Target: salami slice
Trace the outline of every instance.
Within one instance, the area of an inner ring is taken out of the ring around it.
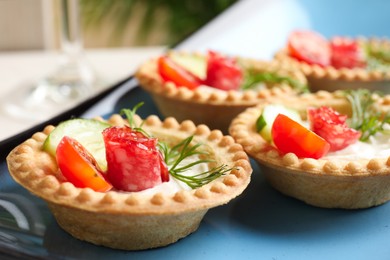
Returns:
[[[134,130],[129,127],[111,127],[103,130],[103,135],[106,149],[107,167],[107,177],[115,188],[124,191],[141,191],[155,186],[162,183],[162,179],[161,172],[167,170],[161,168],[165,166],[162,162],[162,157],[157,147],[157,139],[147,137],[142,133]],[[163,180],[166,181],[166,176]]]
[[[237,90],[243,82],[243,72],[237,63],[236,59],[223,56],[218,53],[213,51],[209,51],[208,57],[207,68],[207,75],[206,79],[204,83],[209,86],[220,89],[228,91],[229,90]]]
[[[308,118],[311,124],[311,127],[314,132],[329,142],[330,146],[330,151],[335,151],[340,150],[356,142],[360,138],[361,134],[360,132],[352,128],[349,128],[346,122],[347,116],[339,114],[338,112],[333,109],[329,107],[322,107],[318,108],[308,108]]]
[[[338,69],[343,68],[358,68],[356,67],[364,68],[366,65],[364,53],[358,42],[356,40],[340,37],[335,37],[330,41],[331,55],[331,65]]]

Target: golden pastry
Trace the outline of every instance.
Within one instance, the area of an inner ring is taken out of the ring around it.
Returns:
[[[89,168],[100,169],[107,167],[107,171],[99,171],[84,183],[72,183],[65,176],[70,176],[66,167],[74,167],[75,161],[64,164],[58,156],[63,156],[59,150],[64,149],[65,137],[61,139],[56,149],[53,149],[60,138],[57,134],[52,136],[56,128],[52,126],[46,127],[43,132],[39,132],[12,150],[7,159],[9,170],[15,181],[34,194],[46,201],[58,224],[67,232],[76,238],[107,247],[128,250],[138,250],[159,247],[171,244],[197,230],[200,223],[208,209],[227,203],[242,192],[249,183],[252,170],[246,154],[240,145],[234,142],[232,137],[223,135],[219,130],[212,131],[205,125],[196,125],[190,120],[179,123],[171,117],[161,121],[155,116],[150,116],[143,121],[142,132],[152,135],[150,140],[136,131],[135,139],[145,139],[138,149],[147,152],[146,157],[154,155],[161,159],[156,151],[144,148],[156,138],[170,147],[188,139],[187,150],[198,145],[195,143],[202,143],[202,149],[198,160],[207,160],[202,164],[209,172],[210,177],[213,169],[217,169],[215,177],[202,178],[201,184],[196,176],[193,187],[169,175],[169,181],[164,180],[162,163],[150,168],[149,162],[135,169],[130,169],[121,177],[126,178],[125,174],[136,174],[144,167],[151,170],[144,173],[148,174],[156,167],[161,167],[161,177],[153,187],[148,188],[149,181],[139,180],[144,187],[134,184],[125,186],[136,191],[123,191],[103,181],[114,183],[115,170],[109,163],[106,139],[107,165],[99,161]],[[136,128],[124,127],[128,123],[119,115],[114,115],[107,121],[109,125],[107,129],[115,129],[110,125],[132,130]],[[87,123],[81,119],[66,123],[80,127],[102,121],[87,119]],[[113,160],[122,161],[123,153],[120,148],[115,151],[117,157]],[[81,139],[92,139],[86,136],[91,130],[84,127],[82,131],[84,135]],[[94,140],[90,146],[97,150],[99,140],[93,137]],[[142,161],[144,155],[139,154],[131,158]],[[136,114],[133,119],[138,125],[142,121]],[[118,135],[108,141],[115,146]],[[66,125],[60,124],[57,128],[65,129]],[[181,145],[179,151],[179,156],[184,149]],[[114,177],[107,176],[110,170]],[[77,171],[70,174],[81,175]],[[90,154],[99,156],[96,151]],[[92,186],[83,187],[85,183]],[[125,164],[129,164],[128,160],[124,160]],[[102,181],[96,183],[96,178]],[[202,155],[204,151],[208,155]]]
[[[294,97],[274,103],[262,104],[248,109],[233,120],[229,130],[230,133],[238,143],[242,144],[246,152],[258,162],[266,178],[273,187],[283,193],[317,207],[354,209],[371,207],[387,202],[390,198],[390,135],[385,125],[377,124],[373,121],[367,120],[363,125],[372,124],[369,128],[356,130],[347,126],[345,122],[345,114],[350,118],[356,112],[356,104],[368,103],[357,101],[350,102],[347,97],[370,97],[374,102],[370,108],[378,112],[376,119],[381,119],[383,114],[389,112],[390,96],[382,97],[361,92],[350,92],[364,94],[348,96],[343,92],[339,91],[334,93],[320,91],[313,94],[304,94],[300,97]],[[271,125],[271,141],[258,129],[268,105],[274,110],[275,120]],[[313,116],[310,111],[314,111],[314,121],[307,125],[308,116]],[[279,106],[288,107],[292,112],[282,112]],[[293,113],[298,114],[298,120],[286,120],[286,116],[291,119],[295,117]],[[361,115],[366,119],[370,119],[365,112]],[[389,124],[389,117],[385,117],[386,123]],[[362,111],[368,111],[368,106]]]
[[[306,80],[302,73],[294,69],[283,67],[276,61],[269,62],[227,57],[215,52],[211,52],[207,55],[195,53],[172,51],[167,54],[151,60],[141,65],[136,74],[140,84],[152,97],[162,115],[175,117],[179,121],[189,119],[198,124],[206,124],[212,129],[219,129],[226,133],[232,118],[247,108],[274,96],[287,95],[295,95],[306,87]]]
[[[341,89],[354,89],[365,88],[386,93],[390,93],[389,87],[390,81],[390,54],[390,41],[387,39],[358,37],[360,38],[351,38],[338,36],[328,40],[316,32],[308,31],[295,31],[290,34],[286,47],[282,49],[275,54],[275,58],[289,66],[296,68],[303,72],[307,78],[310,90],[315,91],[322,90],[333,91]]]

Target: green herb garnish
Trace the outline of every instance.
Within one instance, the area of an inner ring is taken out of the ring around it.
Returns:
[[[375,45],[371,43],[367,43],[365,46],[365,50],[367,65],[367,70],[372,70],[389,71],[390,59],[390,48],[387,44],[386,46],[380,45]]]
[[[214,180],[223,175],[227,172],[231,170],[231,168],[227,168],[227,165],[221,165],[204,172],[191,176],[184,175],[183,173],[192,167],[199,164],[204,163],[209,163],[214,161],[207,159],[200,159],[189,163],[182,166],[180,163],[185,159],[191,156],[198,155],[208,155],[208,153],[197,150],[201,145],[200,143],[190,146],[194,136],[190,136],[179,143],[171,148],[164,143],[159,143],[160,150],[161,150],[164,156],[165,163],[169,166],[169,173],[175,178],[185,183],[190,187],[194,189],[202,186]]]
[[[346,91],[346,95],[351,104],[352,110],[352,116],[349,120],[349,126],[355,129],[360,131],[362,134],[360,138],[361,141],[367,141],[369,137],[374,135],[378,132],[384,131],[384,125],[390,123],[390,114],[388,113],[385,114],[377,109],[374,104],[375,100],[374,100],[373,95],[369,90],[363,89],[356,90]]]
[[[275,84],[286,83],[290,85],[292,87],[302,92],[306,92],[308,91],[308,87],[297,80],[294,79],[286,76],[282,76],[277,74],[278,73],[266,72],[262,72],[262,73],[251,70],[248,70],[245,76],[244,82],[241,88],[244,90],[250,89],[255,87],[259,83],[268,83]]]
[[[143,106],[144,102],[140,102],[133,107],[133,109],[121,109],[120,113],[123,117],[123,114],[127,119],[130,127],[135,131],[141,132],[143,134],[148,137],[150,137],[148,133],[147,133],[142,129],[143,121],[139,126],[135,124],[134,117],[136,115],[136,111],[142,106]]]
[[[170,175],[176,179],[185,183],[193,189],[198,188],[216,179],[232,169],[227,167],[227,165],[221,165],[219,166],[192,176],[185,176],[183,173],[192,167],[200,164],[213,162],[213,160],[205,159],[200,159],[186,164],[182,163],[187,157],[199,155],[207,156],[209,154],[198,149],[202,144],[191,145],[194,136],[189,136],[173,147],[169,147],[165,142],[158,140],[158,147],[164,158],[165,163],[167,164]],[[135,131],[140,132],[149,138],[151,136],[141,128],[143,124],[138,126],[134,121],[134,117],[138,108],[142,106],[144,102],[140,102],[132,109],[123,109],[119,112],[126,117],[129,123],[129,126]]]

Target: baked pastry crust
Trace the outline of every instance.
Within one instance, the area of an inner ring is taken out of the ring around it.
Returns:
[[[42,150],[43,143],[47,136],[55,127],[47,126],[43,132],[39,132],[12,150],[7,159],[9,170],[15,181],[37,196],[45,200],[60,226],[76,238],[96,244],[118,249],[131,250],[138,250],[164,246],[172,243],[188,235],[196,230],[208,209],[227,203],[232,199],[242,193],[249,183],[252,169],[247,156],[241,145],[235,143],[232,137],[223,135],[219,130],[212,131],[205,125],[196,125],[192,122],[187,120],[179,124],[174,118],[168,118],[162,121],[156,116],[150,116],[144,120],[143,129],[155,136],[168,142],[175,143],[193,134],[194,141],[204,143],[216,165],[225,164],[233,169],[215,180],[197,189],[191,190],[181,190],[172,195],[162,193],[146,194],[111,191],[105,193],[101,192],[96,192],[88,188],[77,188],[72,184],[63,180],[60,176],[55,158]],[[127,124],[121,116],[115,114],[107,121],[113,125],[122,125]]]
[[[314,206],[329,208],[339,208],[352,209],[372,207],[387,202],[390,198],[390,158],[382,159],[375,158],[364,160],[356,160],[340,159],[336,160],[324,159],[299,158],[293,153],[282,154],[273,146],[263,139],[256,129],[255,124],[265,104],[261,104],[255,107],[249,108],[234,119],[229,129],[230,133],[236,141],[242,145],[249,156],[255,159],[262,168],[262,172],[271,185],[277,190],[286,195],[296,198]],[[303,116],[307,107],[326,105],[333,107],[345,114],[350,114],[350,105],[340,92],[332,93],[322,91],[315,93],[307,94],[288,100],[280,100],[280,103],[299,109]],[[377,104],[388,111],[390,107],[390,95],[383,98],[378,98]]]
[[[270,98],[278,97],[282,95],[295,95],[298,93],[285,83],[279,84],[275,84],[273,88],[269,88],[258,91],[253,90],[237,91],[225,91],[214,88],[208,87],[207,90],[203,87],[192,90],[185,87],[177,87],[171,82],[164,83],[157,70],[157,59],[155,58],[141,65],[137,71],[136,75],[141,87],[147,91],[152,97],[162,115],[166,117],[170,116],[174,117],[179,121],[190,119],[196,124],[206,124],[212,129],[219,129],[226,133],[232,119],[247,108],[255,105],[258,103]],[[283,66],[277,61],[260,61],[252,59],[240,59],[240,64],[245,68],[249,68],[259,72],[277,72],[278,74],[288,76],[306,85],[306,79],[300,71],[287,66]],[[191,55],[203,57],[201,53],[193,53],[182,51],[172,51],[168,53],[173,53],[177,55]]]
[[[331,66],[323,67],[316,65],[311,65],[307,63],[299,61],[289,55],[287,49],[280,49],[275,55],[275,59],[278,60],[288,66],[299,69],[306,76],[310,90],[314,92],[319,90],[334,91],[342,89],[356,89],[365,88],[374,91],[380,91],[383,93],[390,93],[389,83],[390,85],[390,70],[369,70],[362,68],[355,68],[351,69],[345,68],[337,69]],[[390,41],[387,39],[369,38],[357,38],[358,42],[367,43],[374,46],[381,46],[389,51],[390,47]]]

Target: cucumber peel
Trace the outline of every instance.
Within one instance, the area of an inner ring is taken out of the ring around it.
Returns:
[[[169,54],[169,57],[176,63],[201,79],[202,79],[206,78],[207,62],[207,61],[206,57],[198,56],[200,55],[187,54],[175,53],[173,52]]]
[[[43,150],[56,157],[56,150],[59,143],[64,136],[68,136],[75,139],[83,145],[93,156],[96,160],[102,170],[106,170],[107,166],[105,151],[105,147],[103,138],[102,131],[110,126],[108,123],[92,119],[70,119],[59,124],[48,136],[45,141],[43,145]]]
[[[272,136],[271,131],[273,123],[278,114],[283,114],[298,122],[302,124],[302,120],[298,112],[298,111],[288,108],[280,104],[269,104],[271,105],[266,105],[263,109],[263,110],[256,122],[256,128],[257,130],[264,139],[269,142],[272,142]]]

